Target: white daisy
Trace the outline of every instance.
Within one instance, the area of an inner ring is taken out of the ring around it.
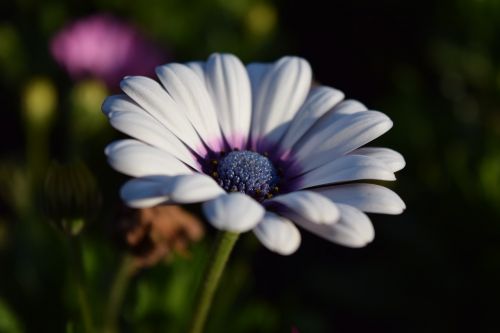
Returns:
[[[374,229],[366,213],[400,214],[406,205],[393,191],[379,185],[363,183],[359,180],[395,180],[394,173],[406,165],[400,153],[387,148],[361,147],[388,131],[393,122],[381,112],[368,110],[363,104],[354,100],[345,100],[342,92],[329,87],[311,85],[312,74],[309,62],[297,57],[284,57],[273,63],[252,63],[245,67],[237,57],[229,54],[212,54],[206,62],[172,63],[158,67],[156,71],[160,83],[152,79],[138,76],[124,78],[120,84],[124,94],[108,97],[102,107],[114,128],[134,138],[113,142],[105,149],[109,162],[114,169],[134,178],[123,185],[120,196],[131,207],[146,207],[167,203],[190,203],[203,202],[203,210],[209,222],[218,229],[234,232],[253,231],[264,246],[280,254],[291,254],[298,248],[301,238],[297,225],[333,242],[350,247],[362,247],[374,239]]]

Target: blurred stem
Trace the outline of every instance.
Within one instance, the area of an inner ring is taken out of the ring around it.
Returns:
[[[200,288],[195,309],[193,315],[189,332],[192,333],[199,333],[203,332],[204,325],[213,300],[214,295],[231,252],[239,236],[239,233],[225,232],[219,231],[218,235],[210,256],[206,269],[203,282]]]
[[[133,257],[125,255],[122,260],[119,268],[112,284],[106,308],[106,312],[104,332],[107,333],[118,333],[118,316],[126,294],[127,289],[131,279],[137,271],[137,266],[135,265]]]
[[[49,128],[45,126],[29,124],[26,131],[27,131],[26,145],[28,170],[29,174],[29,180],[32,191],[37,189],[40,184],[48,164],[49,146],[48,142],[49,136]]]
[[[93,324],[92,315],[89,303],[85,286],[85,281],[81,247],[80,238],[77,236],[68,236],[69,245],[71,258],[70,257],[70,262],[72,266],[73,276],[77,293],[78,302],[85,330],[86,333],[91,333],[95,332],[93,328]]]

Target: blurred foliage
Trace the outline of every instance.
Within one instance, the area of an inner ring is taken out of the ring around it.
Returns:
[[[255,0],[141,1],[98,0],[81,2],[17,0],[0,2],[0,150],[0,332],[82,332],[74,290],[68,278],[68,250],[64,238],[41,217],[40,191],[49,161],[82,159],[99,181],[105,208],[83,234],[84,265],[96,318],[105,311],[109,288],[119,269],[124,252],[113,239],[119,202],[117,191],[124,178],[109,170],[102,152],[104,145],[117,135],[107,124],[99,109],[102,99],[119,88],[106,86],[96,77],[74,82],[51,58],[48,47],[52,35],[72,20],[99,12],[110,13],[135,25],[177,61],[204,59],[213,51],[234,52],[245,61],[273,60],[284,54],[298,54],[310,60],[317,80],[345,91],[348,97],[359,99],[371,108],[383,110],[394,120],[395,127],[376,143],[402,151],[408,166],[398,174],[397,191],[407,203],[408,210],[400,217],[373,216],[377,233],[376,241],[361,251],[343,248],[305,234],[300,251],[289,258],[267,252],[249,235],[242,238],[230,263],[208,325],[208,332],[289,332],[294,325],[302,332],[359,332],[368,330],[386,332],[496,332],[500,292],[500,43],[500,2],[496,0],[458,0],[407,2],[393,0],[344,2]],[[210,235],[194,246],[188,258],[176,257],[133,275],[120,317],[121,332],[183,332],[211,239]]]

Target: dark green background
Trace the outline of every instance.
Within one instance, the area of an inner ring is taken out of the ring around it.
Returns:
[[[394,128],[375,143],[399,150],[406,157],[407,167],[398,173],[398,182],[389,185],[402,196],[408,207],[402,216],[372,216],[377,236],[374,242],[364,249],[346,249],[303,232],[303,244],[297,253],[287,258],[268,252],[248,233],[237,246],[209,324],[210,332],[290,332],[292,324],[302,332],[497,332],[500,291],[500,89],[500,0],[418,1],[259,1],[255,0],[147,1],[41,1],[19,0],[0,3],[0,132],[2,192],[0,223],[0,332],[64,332],[68,321],[77,317],[73,292],[68,281],[66,246],[63,238],[44,221],[39,212],[37,184],[24,200],[30,204],[17,210],[12,199],[21,193],[21,186],[7,186],[7,180],[24,179],[30,168],[25,156],[27,132],[21,112],[22,88],[34,77],[48,77],[58,89],[59,101],[55,123],[51,133],[51,157],[81,156],[98,177],[105,198],[102,216],[84,234],[86,260],[95,310],[98,314],[121,252],[112,238],[113,213],[118,205],[118,187],[123,179],[108,168],[101,150],[116,133],[108,126],[96,134],[78,138],[86,144],[68,148],[61,144],[69,130],[68,99],[73,83],[51,58],[47,45],[52,35],[68,21],[103,10],[134,23],[180,62],[205,58],[213,51],[233,52],[246,62],[274,60],[285,54],[301,55],[310,61],[317,81],[344,91],[349,98],[359,99],[370,108],[383,111],[394,120]],[[190,294],[212,234],[194,248],[191,260],[181,259],[141,272],[131,284],[122,316],[122,332],[181,332],[188,317]],[[272,21],[260,22],[262,10],[270,16]]]

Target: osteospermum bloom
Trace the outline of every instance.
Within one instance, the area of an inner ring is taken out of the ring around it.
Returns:
[[[362,147],[392,128],[392,122],[384,113],[369,110],[360,102],[344,99],[343,93],[328,86],[311,86],[312,76],[309,62],[297,57],[284,57],[273,63],[254,63],[244,66],[237,57],[227,54],[213,54],[206,62],[172,63],[157,67],[156,72],[160,82],[144,77],[125,77],[120,84],[124,94],[111,96],[103,103],[103,110],[114,128],[134,138],[116,141],[106,148],[109,164],[118,171],[133,177],[121,188],[121,196],[131,207],[146,207],[167,203],[201,203],[207,220],[218,229],[234,232],[252,231],[265,247],[281,254],[291,254],[298,248],[301,238],[297,225],[333,242],[352,247],[362,247],[374,239],[374,229],[366,213],[400,214],[406,207],[398,195],[383,186],[362,182],[362,180],[395,180],[394,173],[404,167],[405,161],[399,153],[388,148]]]
[[[101,79],[111,86],[117,85],[124,75],[147,75],[152,74],[157,64],[165,61],[165,55],[154,45],[148,41],[132,26],[109,15],[103,14],[96,14],[76,21],[65,27],[53,37],[50,47],[52,55],[68,72],[72,78],[77,79],[90,75]]]

